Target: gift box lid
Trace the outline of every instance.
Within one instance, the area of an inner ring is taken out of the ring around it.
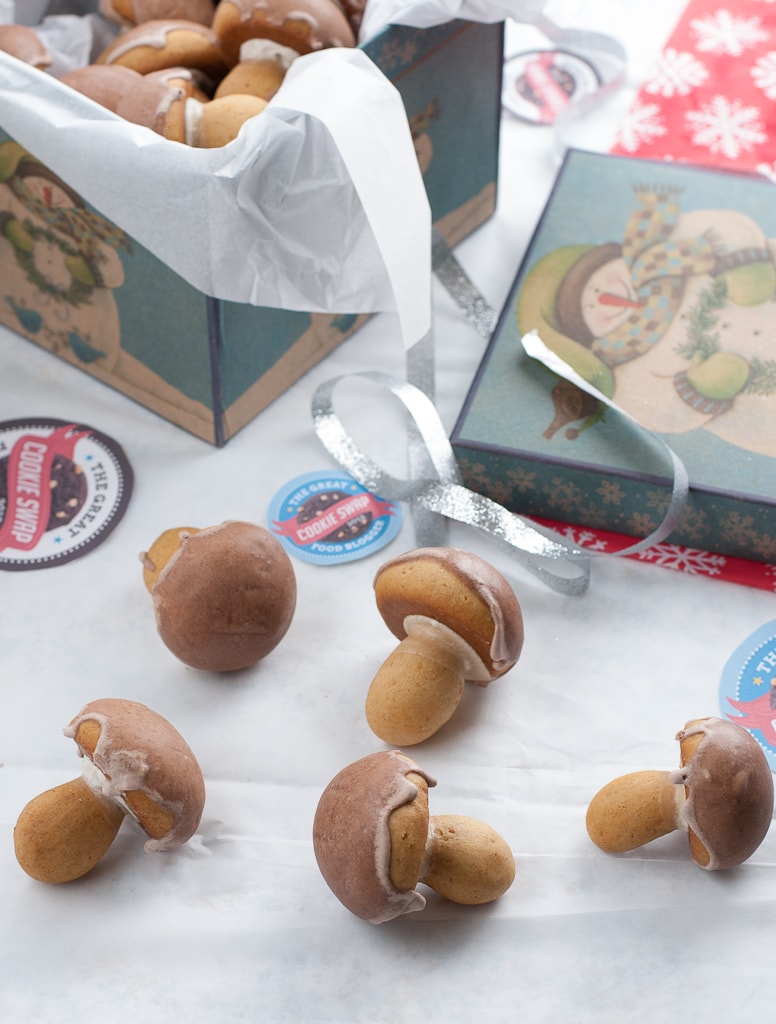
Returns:
[[[671,488],[671,466],[661,441],[670,446],[685,466],[692,486],[682,528],[687,540],[721,551],[720,545],[744,546],[747,556],[771,557],[768,538],[776,534],[776,436],[771,427],[776,400],[776,348],[772,339],[776,316],[776,209],[773,185],[765,179],[702,168],[572,150],[568,153],[524,259],[497,328],[452,434],[466,477],[482,474],[482,483],[514,509],[645,537],[659,520]],[[533,329],[553,352],[617,406],[610,408],[526,356],[519,338]],[[506,468],[495,483],[484,463],[484,456],[499,457]]]

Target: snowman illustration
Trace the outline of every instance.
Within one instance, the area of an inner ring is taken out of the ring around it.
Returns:
[[[98,361],[108,370],[114,366],[119,353],[120,325],[113,290],[123,283],[124,273],[118,250],[130,248],[126,235],[97,213],[87,209],[79,196],[46,167],[15,142],[8,141],[0,145],[0,255],[4,269],[0,301],[0,318],[6,325],[69,360],[85,365]]]
[[[744,449],[776,457],[776,433],[768,428],[776,411],[776,355],[769,346],[776,319],[776,240],[768,240],[753,218],[736,210],[680,210],[680,190],[639,188],[621,241],[595,245],[569,245],[548,253],[527,273],[518,296],[517,318],[521,334],[536,328],[543,341],[590,383],[650,430],[671,435],[702,427]],[[551,437],[577,419],[581,424],[564,431],[570,440],[595,423],[603,413],[602,404],[564,380],[554,390],[555,415],[544,436]]]
[[[421,172],[424,176],[433,160],[433,146],[429,132],[429,128],[439,115],[437,100],[431,99],[424,109],[410,118],[409,122],[413,143]]]

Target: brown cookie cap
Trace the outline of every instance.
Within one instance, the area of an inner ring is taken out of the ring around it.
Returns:
[[[66,736],[75,740],[80,754],[98,770],[98,776],[90,778],[90,784],[99,786],[101,795],[121,803],[150,837],[144,847],[150,851],[173,849],[186,842],[196,831],[204,808],[205,788],[202,773],[194,754],[177,730],[163,717],[142,704],[128,700],[107,698],[93,701],[86,705],[64,730]]]
[[[60,81],[115,113],[123,97],[142,82],[142,76],[137,72],[121,65],[110,65],[92,64],[71,70],[62,75]]]
[[[12,24],[10,25],[0,25],[0,49],[16,58],[41,70],[45,70],[50,67],[52,60],[51,54],[35,30],[29,26]]]
[[[260,37],[270,39],[303,54],[331,47],[351,47],[355,45],[355,36],[344,12],[331,0],[220,0],[213,19],[212,26],[221,43],[228,62],[232,66],[238,62],[242,44],[248,39]]]
[[[774,802],[773,777],[766,758],[759,744],[747,730],[733,722],[711,717],[688,723],[677,735],[680,745],[682,766],[671,773],[671,782],[685,787],[687,797],[679,813],[680,820],[689,832],[692,857],[698,865],[708,870],[719,870],[739,865],[748,859],[762,842],[770,826]]]
[[[145,126],[173,141],[185,142],[185,106],[187,98],[183,88],[171,86],[161,78],[141,75],[140,80],[133,89],[129,90],[120,98],[116,107],[116,113],[130,122]]]
[[[151,20],[183,18],[205,25],[211,24],[215,8],[215,0],[99,0],[99,11],[107,19],[123,27],[140,24]]]
[[[406,890],[399,890],[391,879],[392,840],[389,825],[392,813],[414,802],[420,790],[408,775],[419,775],[431,787],[436,784],[435,780],[399,751],[379,751],[352,763],[337,774],[323,792],[316,811],[313,827],[313,840],[315,856],[323,877],[337,898],[355,915],[376,925],[425,907],[425,897],[414,888],[420,873]],[[425,817],[428,824],[428,809],[425,805]]]
[[[160,19],[142,23],[119,34],[102,52],[96,60],[101,64],[118,64],[127,66],[143,74],[175,66],[182,66],[199,70],[215,80],[219,80],[227,70],[218,40],[211,27],[183,19]]]
[[[182,531],[180,545],[160,573],[152,590],[157,627],[162,640],[177,657],[192,667],[221,672],[246,668],[263,658],[280,642],[291,624],[296,604],[296,579],[291,561],[279,541],[263,527],[243,521],[229,521],[191,534]]]

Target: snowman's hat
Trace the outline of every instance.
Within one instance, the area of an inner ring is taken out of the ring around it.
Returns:
[[[616,243],[607,243],[590,247],[567,269],[558,286],[554,302],[554,316],[557,327],[571,338],[589,347],[593,342],[594,336],[583,319],[581,301],[584,288],[594,272],[606,264],[622,255],[622,247]]]

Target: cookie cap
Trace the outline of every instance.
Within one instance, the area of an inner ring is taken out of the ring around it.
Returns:
[[[144,848],[150,851],[174,849],[192,837],[200,822],[205,800],[204,780],[198,762],[185,740],[167,720],[143,704],[127,700],[107,698],[87,703],[65,729],[64,734],[76,742],[79,752],[88,762],[85,776],[92,788],[123,806],[149,836]]]
[[[276,647],[289,628],[295,611],[297,590],[294,569],[280,542],[266,529],[256,524],[234,520],[192,533],[180,532],[180,545],[159,574],[152,591],[157,628],[164,643],[180,660],[194,668],[222,672],[246,668],[260,660]]]
[[[272,4],[264,0],[220,0],[213,19],[212,25],[230,65],[238,63],[241,45],[248,39],[260,37],[272,40],[303,54],[331,47],[351,47],[355,45],[354,33],[340,6],[332,0],[273,0]]]
[[[422,863],[418,863],[418,871],[410,889],[399,890],[391,879],[391,846],[390,818],[393,812],[412,803],[419,795],[419,787],[408,775],[415,774],[424,779],[430,788],[436,781],[398,750],[377,752],[352,763],[337,774],[323,792],[316,811],[313,827],[313,840],[315,856],[323,877],[336,897],[354,914],[370,923],[379,924],[424,907],[427,900],[414,887],[420,876]],[[425,804],[425,829],[428,830],[428,808]]]
[[[770,826],[774,803],[774,791],[772,774],[763,750],[747,730],[733,722],[711,717],[690,722],[676,735],[680,745],[682,766],[670,774],[671,781],[686,788],[687,797],[679,813],[681,823],[689,830],[691,854],[698,865],[709,870],[719,870],[739,865],[751,856],[763,840]]]

